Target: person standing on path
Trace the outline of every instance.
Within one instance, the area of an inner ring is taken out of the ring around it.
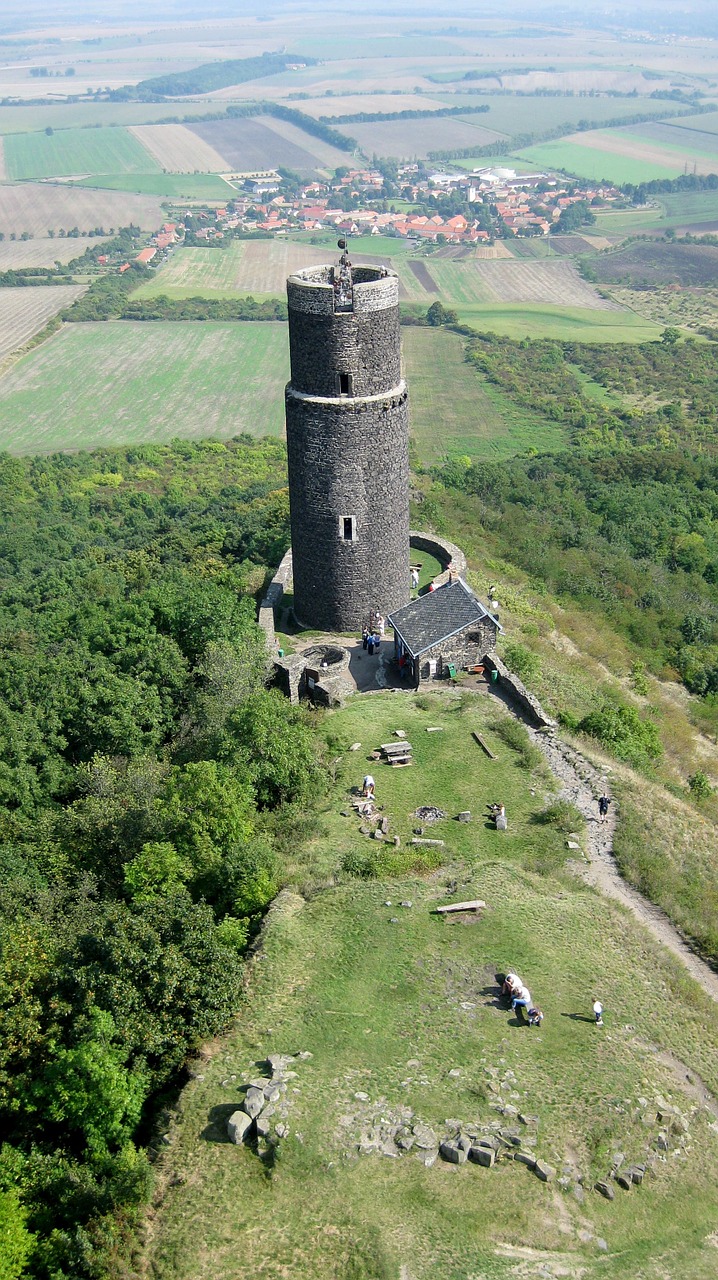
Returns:
[[[611,802],[610,798],[604,794],[598,799],[599,818],[602,823],[607,820],[609,806]]]

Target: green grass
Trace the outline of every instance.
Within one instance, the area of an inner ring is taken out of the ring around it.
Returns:
[[[0,447],[22,454],[141,441],[165,441],[172,438],[231,437],[242,432],[258,435],[281,435],[284,426],[283,387],[288,375],[287,326],[273,323],[113,322],[66,325],[57,335],[15,364],[0,382]]]
[[[537,166],[560,169],[584,178],[599,181],[604,179],[617,184],[634,183],[661,178],[677,178],[683,171],[684,160],[677,153],[675,163],[668,159],[665,165],[623,156],[574,143],[560,140],[536,145],[516,152],[520,158]]]
[[[232,198],[234,191],[233,187],[215,175],[205,175],[139,172],[135,173],[99,175],[81,180],[75,185],[87,187],[131,192],[171,199],[182,199],[223,203]],[[145,170],[151,166],[144,165]]]
[[[5,163],[8,177],[15,180],[32,179],[79,174],[159,173],[159,167],[142,145],[126,129],[119,127],[103,129],[65,129],[48,136],[45,132],[9,135],[4,140]]]
[[[308,901],[291,899],[270,923],[236,1026],[208,1055],[182,1097],[181,1115],[159,1164],[164,1194],[155,1210],[145,1259],[157,1280],[248,1280],[260,1274],[272,1280],[393,1280],[397,1277],[505,1280],[519,1272],[612,1280],[714,1276],[715,1251],[703,1243],[716,1224],[718,1149],[704,1108],[693,1116],[684,1074],[696,1073],[718,1090],[718,1033],[710,1004],[628,917],[559,871],[566,850],[560,833],[531,821],[543,804],[544,787],[514,763],[514,753],[490,733],[491,704],[477,698],[466,715],[459,699],[434,698],[431,710],[419,710],[410,694],[361,698],[325,720],[335,757],[338,743],[362,742],[361,752],[344,754],[336,787],[321,811],[322,834],[299,856],[295,871],[315,886]],[[402,771],[374,765],[379,800],[404,848],[419,803],[474,811],[474,821],[465,827],[449,819],[433,828],[451,865],[433,875],[317,887],[349,853],[368,849],[354,816],[344,817],[350,787],[361,781],[367,749],[391,737],[396,726],[405,729],[414,747],[415,767]],[[570,1168],[569,1187],[547,1187],[520,1165],[505,1162],[494,1170],[424,1164],[413,1153],[394,1159],[357,1153],[358,1136],[400,1115],[404,1106],[443,1135],[447,1117],[484,1126],[498,1121],[497,1097],[540,1120],[530,1145],[557,1169]],[[224,1121],[267,1053],[301,1050],[312,1053],[290,1083],[289,1132],[272,1160],[222,1142]],[[667,1158],[647,1184],[608,1203],[589,1187],[610,1168],[614,1151],[637,1161],[653,1148],[659,1094],[689,1116],[690,1139],[701,1159]],[[541,1032],[531,1032],[495,1002],[495,974],[514,966],[525,977],[546,1015]],[[490,904],[480,920],[442,920],[431,912],[438,903],[475,896]],[[485,801],[499,796],[506,802],[510,830],[498,834],[479,818]],[[500,759],[490,762],[471,739],[471,727],[482,728]],[[603,1033],[590,1024],[590,1004],[597,993],[607,1009]],[[580,1172],[588,1184],[579,1204],[571,1190]]]
[[[718,191],[707,191],[703,192],[685,192],[660,196],[661,202],[665,209],[665,227],[678,226],[688,226],[701,222],[718,221]]]
[[[564,340],[591,342],[641,342],[656,339],[662,329],[632,312],[556,307],[539,304],[488,304],[458,307],[460,319],[480,331],[490,331],[516,338],[533,337],[552,337]]]
[[[610,235],[619,234],[627,236],[635,232],[639,233],[646,228],[661,225],[663,218],[662,208],[656,208],[620,210],[614,212],[596,210],[596,224],[591,228],[590,233]]]
[[[418,458],[423,466],[433,466],[445,456],[467,456],[473,461],[483,458],[496,460],[534,447],[540,451],[562,448],[566,440],[560,428],[510,404],[464,360],[464,340],[451,332],[405,326],[401,332],[410,393],[410,427]]]

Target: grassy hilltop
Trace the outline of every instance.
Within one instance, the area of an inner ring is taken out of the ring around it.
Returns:
[[[320,813],[321,833],[297,859],[291,877],[305,893],[273,911],[234,1032],[206,1052],[182,1098],[181,1119],[159,1164],[163,1203],[146,1251],[158,1280],[210,1277],[391,1277],[502,1278],[517,1274],[612,1277],[713,1276],[718,1142],[715,1135],[718,1036],[710,1002],[640,927],[565,871],[565,832],[536,818],[554,799],[552,782],[535,748],[514,750],[500,737],[494,701],[461,693],[427,698],[389,694],[361,699],[325,720],[332,752],[339,757],[336,785]],[[313,1057],[295,1063],[283,1115],[288,1130],[273,1154],[232,1146],[224,1124],[267,1054],[301,1051]],[[401,1155],[390,1135],[421,1120],[437,1133],[511,1131],[557,1175],[548,1185],[522,1164],[504,1158],[494,1169],[426,1161],[416,1147]],[[409,733],[417,763],[405,772],[376,765],[378,798],[402,847],[379,845],[361,835],[347,793],[361,779],[367,750],[389,739],[397,726]],[[497,974],[516,966],[546,1013],[540,1032],[521,1024],[498,1000]],[[449,816],[426,831],[446,844],[432,859],[408,843],[419,804],[439,805]],[[607,1201],[591,1187],[615,1167],[649,1160],[644,1184]],[[476,897],[488,903],[482,915],[443,919],[431,913],[437,904]],[[509,831],[498,834],[483,821],[483,804],[498,797],[507,804]],[[591,1002],[598,993],[608,1010],[602,1032],[591,1024]],[[489,761],[470,735],[479,726],[499,759]],[[370,869],[379,879],[347,879],[341,868]],[[451,820],[464,807],[473,810],[469,826]],[[663,1151],[661,1106],[670,1131]]]

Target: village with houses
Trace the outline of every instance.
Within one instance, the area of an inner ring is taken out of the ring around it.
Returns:
[[[235,192],[224,207],[177,208],[174,221],[166,223],[135,259],[145,265],[161,260],[189,230],[193,241],[211,244],[236,235],[279,236],[297,232],[384,236],[420,243],[479,246],[519,237],[548,237],[553,232],[566,234],[594,220],[590,209],[624,205],[626,197],[616,186],[588,184],[548,172],[520,173],[505,167],[483,167],[470,172],[433,170],[418,162],[396,166],[396,180],[388,182],[386,172],[376,168],[339,169],[334,177],[303,182],[279,169],[229,176]],[[400,189],[399,201],[387,194]]]

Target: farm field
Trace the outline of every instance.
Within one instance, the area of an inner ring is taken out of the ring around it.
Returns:
[[[286,296],[286,276],[301,268],[333,261],[337,255],[336,243],[331,247],[305,245],[282,237],[271,240],[234,240],[227,250],[190,247],[177,250],[163,267],[132,296],[141,298],[165,294],[170,297],[181,298],[194,296],[221,297],[250,294],[256,298]],[[356,262],[387,262],[385,255],[367,255],[352,247],[352,259]],[[417,289],[417,296],[423,296],[421,290]]]
[[[230,168],[224,157],[194,132],[180,124],[156,124],[148,125],[130,126],[129,131],[162,169],[183,173],[192,173],[196,170],[212,172],[224,172]]]
[[[286,325],[272,323],[112,322],[65,325],[59,333],[16,363],[0,382],[0,448],[20,453],[88,448],[113,443],[160,441],[173,438],[230,437],[245,431],[254,435],[281,435],[284,424],[283,388],[288,376],[288,346]],[[61,288],[0,290],[0,306],[9,293],[62,294]]]
[[[554,168],[596,181],[606,180],[620,185],[629,182],[636,183],[662,178],[676,178],[683,172],[684,164],[682,159],[670,157],[661,151],[659,159],[641,159],[646,150],[637,143],[614,145],[610,131],[599,134],[582,133],[574,136],[581,142],[566,139],[539,144],[517,151],[518,157],[539,167]]]
[[[659,240],[633,244],[609,254],[602,254],[592,260],[591,266],[601,282],[622,283],[633,287],[642,283],[665,285],[676,284],[683,286],[718,287],[718,247],[713,245],[670,243]]]
[[[495,460],[532,448],[542,452],[564,447],[565,439],[559,428],[504,401],[496,389],[482,379],[464,357],[464,340],[453,332],[405,325],[402,330],[402,343],[406,373],[410,390],[410,431],[419,460],[422,466],[435,466],[443,457],[461,455],[476,460],[483,458]]]
[[[57,130],[97,126],[104,127],[150,123],[166,120],[170,116],[189,117],[206,115],[209,109],[206,102],[159,103],[117,102],[98,101],[93,102],[10,105],[0,105],[0,135],[42,131],[49,126]]]
[[[19,236],[25,231],[37,238],[46,237],[48,230],[69,230],[77,226],[80,231],[88,231],[99,226],[109,229],[127,225],[131,222],[145,230],[154,230],[162,224],[164,216],[159,199],[128,193],[120,196],[101,191],[92,191],[65,184],[35,183],[11,184],[0,184],[0,228],[7,240],[12,232]],[[80,253],[85,246],[74,241]]]
[[[622,286],[611,286],[611,293],[618,303],[633,309],[638,314],[662,327],[679,326],[697,334],[703,325],[718,329],[718,289],[689,287],[678,290],[674,288],[657,286],[650,291],[632,289]]]
[[[288,167],[304,175],[312,175],[325,166],[334,169],[347,163],[347,154],[308,134],[288,122],[266,117],[229,119],[186,125],[188,129],[227,159],[229,168],[239,172],[280,167]]]
[[[41,331],[51,318],[84,293],[84,286],[78,285],[11,287],[0,289],[0,360],[21,347],[37,333]]]
[[[700,130],[697,126],[689,129],[680,123],[656,122],[658,123],[643,123],[630,128],[630,137],[645,139],[650,143],[664,146],[670,150],[676,150],[687,157],[690,170],[694,156],[707,160],[713,158],[718,162],[718,134]],[[617,132],[618,137],[623,136],[623,131]]]
[[[435,98],[427,94],[395,93],[380,93],[354,93],[334,94],[297,102],[296,106],[304,113],[315,119],[324,118],[331,120],[336,117],[349,114],[382,112],[387,113],[408,110],[428,110],[441,109],[447,105],[453,105],[442,99],[439,95]],[[467,98],[466,105],[478,105],[471,102]]]
[[[14,242],[7,240],[0,242],[0,272],[21,267],[52,267],[58,261],[65,265],[82,254],[88,243],[85,239],[50,237],[45,236],[41,238]]]
[[[49,136],[44,132],[9,135],[4,138],[5,165],[8,178],[16,180],[109,173],[150,172],[159,168],[153,158],[124,127],[110,128],[60,130]]]
[[[560,340],[582,342],[645,342],[659,339],[662,327],[625,309],[603,310],[524,303],[460,304],[457,308],[460,320],[480,332],[493,332],[517,339],[546,337]]]
[[[585,308],[600,311],[616,309],[611,303],[599,295],[594,286],[582,279],[573,263],[553,257],[539,260],[510,260],[471,262],[431,262],[429,269],[439,288],[441,300],[455,306],[486,302],[547,303],[552,305]]]
[[[487,125],[488,117],[482,114],[473,116],[412,119],[358,124],[354,123],[341,126],[342,130],[355,137],[366,156],[388,156],[407,159],[427,157],[430,152],[469,148],[475,145],[480,147],[501,140],[503,136]]]
[[[698,233],[702,229],[718,229],[718,191],[707,191],[703,192],[685,192],[661,195],[660,199],[664,212],[664,225],[668,228],[681,228]]]
[[[318,889],[346,862],[356,868],[371,855],[356,823],[340,816],[364,763],[340,755],[338,781],[321,808],[322,832],[293,871],[290,883],[312,886],[305,898],[293,892],[276,904],[263,937],[262,962],[249,968],[247,999],[233,1029],[208,1052],[181,1097],[181,1113],[160,1162],[165,1193],[147,1234],[145,1269],[159,1280],[187,1280],[220,1275],[229,1280],[290,1276],[295,1280],[408,1276],[413,1280],[509,1280],[518,1276],[711,1280],[715,1257],[704,1241],[715,1225],[718,1145],[713,1125],[718,1041],[712,1005],[631,917],[564,872],[564,841],[535,822],[546,780],[516,767],[516,759],[493,731],[491,700],[477,698],[464,716],[459,699],[435,694],[426,712],[408,694],[358,698],[325,722],[334,743],[386,743],[400,720],[415,747],[412,770],[382,769],[376,783],[380,802],[404,847],[418,806],[431,802],[452,815],[502,788],[512,823],[505,841],[483,824],[440,823],[431,833],[445,837],[452,861],[432,874],[392,876],[390,861],[378,880],[346,875],[335,887]],[[414,1149],[402,1155],[389,1136],[399,1125],[428,1124],[441,1137],[464,1126],[480,1134],[522,1111],[521,1145],[549,1163],[557,1175],[550,1187],[514,1160],[486,1170],[468,1163],[451,1167]],[[227,1141],[226,1122],[267,1055],[303,1051],[279,1113],[288,1110],[277,1162],[262,1162],[252,1144],[236,1147]],[[592,1189],[620,1150],[627,1166],[655,1150],[659,1106],[678,1108],[701,1159],[657,1159],[651,1180],[609,1202]],[[497,978],[515,965],[546,1013],[541,1030],[532,1032],[501,1003]],[[434,913],[439,904],[478,897],[490,904],[482,916],[443,920]],[[607,1010],[603,1034],[590,1024],[592,991],[599,992]],[[484,733],[500,761],[479,756],[470,729]]]
[[[656,111],[656,119],[666,118],[671,113],[664,110],[665,104],[642,101],[631,96],[609,97],[540,97],[517,94],[494,94],[486,92],[479,95],[465,96],[450,94],[440,95],[445,105],[474,104],[489,104],[489,113],[482,117],[487,126],[509,136],[552,129],[565,125],[568,133],[573,131],[581,119],[597,127],[607,121]]]
[[[236,193],[236,188],[214,174],[189,174],[163,173],[159,172],[148,174],[99,175],[73,182],[72,187],[104,191],[135,193],[139,196],[155,197],[158,204],[162,200],[182,200],[223,204]]]

